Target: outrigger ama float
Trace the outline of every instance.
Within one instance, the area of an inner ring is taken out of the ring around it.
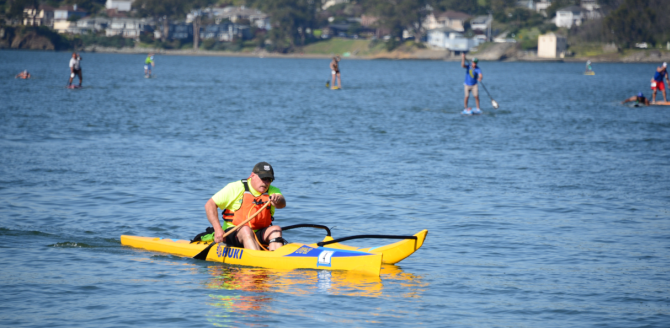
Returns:
[[[121,236],[121,243],[128,246],[215,262],[258,267],[281,269],[315,269],[355,271],[379,276],[382,263],[389,264],[395,264],[412,254],[422,246],[428,231],[423,230],[412,236],[380,235],[359,235],[337,239],[333,239],[329,228],[321,225],[301,224],[281,228],[283,231],[307,227],[325,229],[328,235],[320,242],[312,244],[289,243],[274,251],[260,251],[228,246],[224,243],[165,239],[152,237]],[[397,242],[383,246],[362,248],[344,245],[339,243],[348,240],[369,238],[380,239],[402,239]]]

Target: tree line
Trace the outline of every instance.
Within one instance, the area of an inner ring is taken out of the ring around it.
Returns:
[[[243,5],[260,10],[271,16],[272,29],[265,35],[279,51],[289,51],[306,44],[312,36],[308,33],[328,25],[328,17],[332,12],[322,10],[323,0],[137,0],[133,2],[134,14],[139,17],[154,17],[162,26],[163,32],[167,32],[168,21],[183,19],[189,11],[219,4]],[[461,11],[473,16],[491,13],[497,21],[522,27],[546,24],[547,19],[534,12],[516,6],[516,0],[352,0],[345,6],[355,7],[357,12],[376,17],[375,27],[384,29],[394,39],[401,39],[404,30],[409,30],[416,38],[421,38],[424,30],[422,23],[431,10],[444,11],[448,10]],[[606,17],[585,24],[585,28],[592,29],[581,34],[588,35],[589,41],[616,42],[622,47],[629,47],[639,42],[662,43],[670,41],[670,8],[667,4],[668,0],[598,0]],[[0,0],[0,9],[8,19],[23,16],[23,8],[43,4],[54,6],[77,4],[81,8],[93,13],[104,8],[105,0]],[[549,17],[553,17],[558,9],[572,5],[578,5],[580,0],[553,0],[547,12]],[[199,25],[200,21],[197,17],[193,24]]]

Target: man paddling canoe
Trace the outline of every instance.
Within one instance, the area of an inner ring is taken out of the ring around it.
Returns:
[[[481,114],[479,98],[478,93],[478,87],[477,82],[482,80],[483,76],[479,67],[477,67],[478,62],[478,58],[473,58],[471,63],[466,65],[465,53],[461,53],[462,57],[461,66],[466,69],[466,73],[464,85],[465,96],[464,103],[464,109],[462,113],[463,115]],[[469,96],[471,91],[475,99],[476,105],[476,109],[471,110],[468,106]]]
[[[213,234],[202,236],[201,240],[213,240],[217,243],[222,242],[224,233],[238,225],[257,212],[269,201],[271,205],[266,207],[253,219],[235,232],[227,236],[225,241],[227,245],[235,247],[243,247],[249,249],[260,250],[259,243],[268,245],[267,249],[271,251],[283,247],[282,229],[278,226],[273,226],[272,222],[275,208],[286,208],[286,201],[278,188],[270,185],[274,179],[274,172],[272,166],[264,161],[255,165],[249,178],[230,183],[210,198],[205,205],[206,215],[214,230]],[[217,207],[221,209],[224,222],[223,228],[218,217]]]
[[[649,100],[646,98],[642,92],[640,92],[635,96],[633,96],[624,100],[622,103],[623,104],[630,102],[636,102],[636,106],[640,105],[644,105],[649,106],[650,104]]]
[[[670,80],[668,77],[667,67],[667,63],[665,61],[662,66],[657,68],[654,76],[651,81],[651,89],[653,90],[652,99],[652,103],[655,103],[656,96],[657,90],[661,90],[663,95],[664,102],[667,102],[664,80],[668,81],[668,85],[670,86]]]

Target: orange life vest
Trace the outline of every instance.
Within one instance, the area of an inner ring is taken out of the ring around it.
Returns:
[[[267,192],[262,194],[257,197],[253,196],[250,190],[246,179],[242,180],[245,190],[240,208],[236,211],[226,209],[222,212],[222,216],[225,221],[230,222],[236,226],[243,222],[248,218],[254,214],[269,201],[269,196]],[[254,230],[262,229],[268,227],[272,224],[273,219],[271,210],[271,206],[268,206],[247,224]]]

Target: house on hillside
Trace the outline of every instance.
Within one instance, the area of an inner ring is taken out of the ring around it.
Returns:
[[[81,8],[77,8],[77,4],[70,6],[65,6],[54,9],[54,21],[53,28],[59,33],[79,33],[79,30],[77,29],[75,20],[82,17],[86,16],[87,12]]]
[[[240,20],[248,20],[251,25],[263,29],[269,30],[271,27],[270,17],[266,14],[259,10],[245,7],[245,6],[236,7],[232,6],[221,8],[212,8],[211,11],[215,19],[216,25],[227,19],[232,23],[236,23]]]
[[[563,27],[570,28],[574,25],[575,26],[580,26],[583,20],[582,13],[582,9],[577,6],[571,6],[560,9],[556,11],[555,24],[558,27]]]
[[[46,5],[39,5],[37,9],[33,6],[29,6],[24,9],[24,25],[39,26],[44,26],[53,27],[54,21],[54,8],[50,6]]]
[[[547,15],[546,11],[551,5],[551,0],[539,0],[535,2],[535,11],[541,14],[546,17]]]
[[[427,43],[432,47],[440,49],[447,49],[453,52],[468,52],[479,44],[478,40],[466,38],[460,31],[457,31],[448,27],[442,27],[444,28],[432,29],[427,32]]]
[[[482,42],[489,41],[491,40],[491,25],[493,21],[492,14],[487,16],[478,16],[471,20],[470,23],[471,28],[475,34],[475,38],[481,39]]]
[[[567,48],[567,41],[565,37],[559,36],[553,33],[547,33],[539,36],[538,41],[538,57],[545,58],[556,58],[563,57]]]
[[[582,0],[581,3],[581,8],[583,9],[582,14],[583,18],[586,19],[593,19],[600,18],[604,16],[599,5],[596,0]]]
[[[115,10],[118,12],[127,12],[131,11],[132,5],[133,0],[107,0],[105,4],[105,8],[108,10]]]
[[[108,28],[111,22],[111,19],[103,17],[94,17],[89,16],[82,18],[76,22],[76,28],[78,29],[77,34],[88,32],[96,32],[104,30]]]
[[[330,7],[338,4],[347,3],[350,1],[348,0],[324,0],[322,6],[322,10],[325,10]]]
[[[139,38],[140,34],[145,32],[149,33],[153,31],[154,24],[153,19],[141,18],[143,19],[129,18],[113,18],[110,25],[105,31],[105,35],[109,37],[118,35],[127,38]]]
[[[465,22],[472,17],[464,13],[450,10],[440,13],[432,12],[428,15],[427,15],[422,24],[423,27],[427,30],[437,29],[442,28],[449,28],[456,31],[463,32],[465,23]]]

